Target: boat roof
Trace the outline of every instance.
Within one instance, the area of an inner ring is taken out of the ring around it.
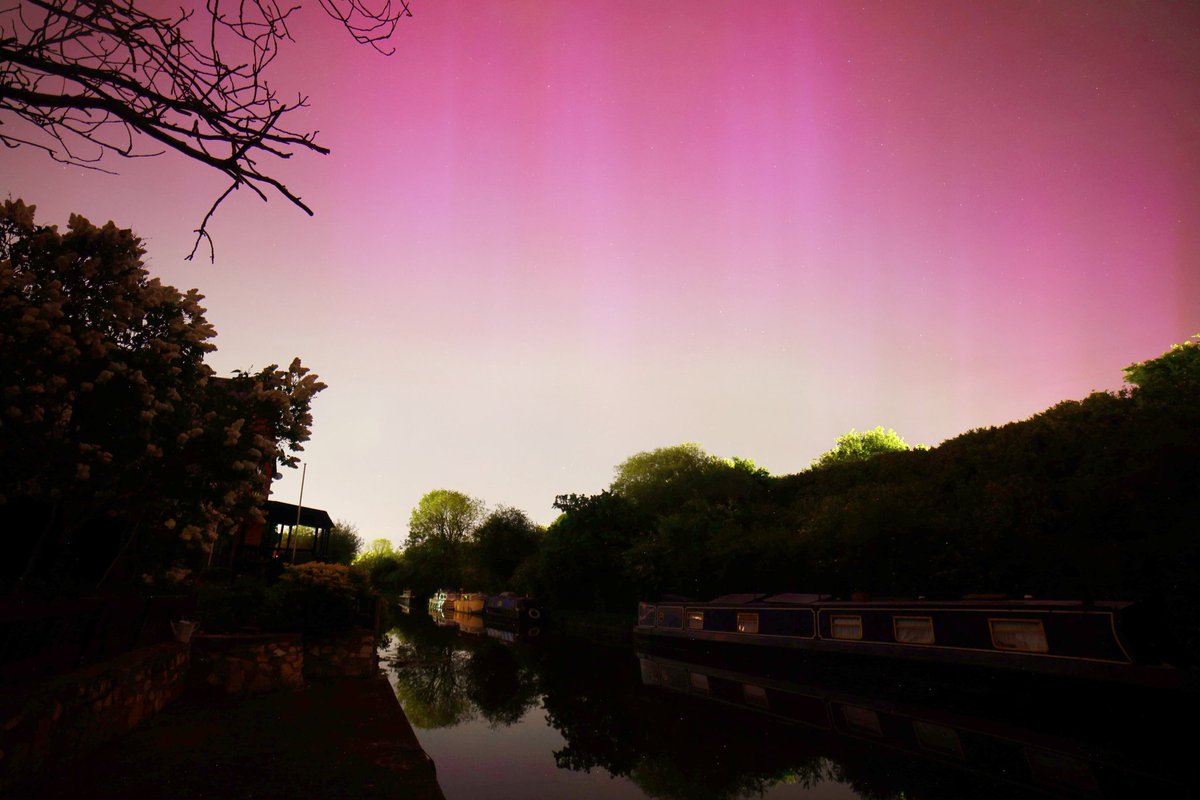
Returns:
[[[813,606],[850,608],[872,607],[876,608],[905,607],[1019,607],[1065,609],[1085,608],[1120,609],[1131,605],[1131,601],[1085,601],[1077,599],[1044,599],[1025,597],[1000,597],[996,596],[952,598],[875,598],[863,600],[834,599],[831,595],[810,593],[782,593],[773,595],[743,593],[723,595],[706,602],[661,600],[657,605],[678,605],[695,607],[764,606]]]

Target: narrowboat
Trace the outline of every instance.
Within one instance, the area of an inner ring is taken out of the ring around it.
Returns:
[[[485,618],[496,621],[540,623],[543,617],[543,612],[539,603],[526,595],[518,595],[512,592],[504,592],[500,594],[487,597],[483,609]]]
[[[443,610],[450,612],[455,611],[455,603],[459,598],[459,593],[454,591],[440,590],[429,599],[429,606],[430,610]]]
[[[1169,688],[1197,688],[1195,671],[1165,665],[1144,635],[1145,614],[1133,603],[995,598],[967,598],[951,600],[843,600],[824,595],[782,594],[775,595],[737,594],[706,602],[682,601],[640,602],[634,639],[680,644],[698,643],[727,648],[757,647],[944,663],[1127,682]]]
[[[454,611],[467,614],[477,614],[482,613],[485,601],[485,595],[477,592],[463,592],[454,602]]]

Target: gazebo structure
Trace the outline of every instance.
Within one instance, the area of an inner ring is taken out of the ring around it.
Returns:
[[[262,510],[266,523],[246,522],[215,560],[238,571],[252,571],[271,565],[327,560],[333,522],[327,511],[268,499]]]
[[[326,560],[328,556],[330,535],[334,524],[328,513],[320,509],[302,507],[279,501],[267,501],[265,510],[267,539],[274,541],[272,557],[287,563],[294,561]],[[311,530],[311,536],[304,536],[308,531],[297,530],[297,527]]]

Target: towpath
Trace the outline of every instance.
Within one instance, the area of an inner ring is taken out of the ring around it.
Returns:
[[[384,677],[366,680],[336,680],[311,683],[300,690],[245,696],[219,695],[208,689],[194,688],[131,733],[90,752],[65,769],[44,774],[39,782],[10,795],[15,800],[99,800],[220,798],[325,798],[410,800],[443,800],[431,760],[425,755]]]

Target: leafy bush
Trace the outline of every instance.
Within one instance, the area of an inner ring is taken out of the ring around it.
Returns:
[[[305,632],[338,629],[371,624],[376,596],[365,573],[357,569],[337,564],[312,562],[298,565],[287,565],[279,581],[266,591],[264,617],[265,626],[273,629]]]
[[[197,617],[204,633],[230,633],[246,630],[262,629],[267,586],[257,581],[240,580],[228,585],[207,582],[198,588]]]

